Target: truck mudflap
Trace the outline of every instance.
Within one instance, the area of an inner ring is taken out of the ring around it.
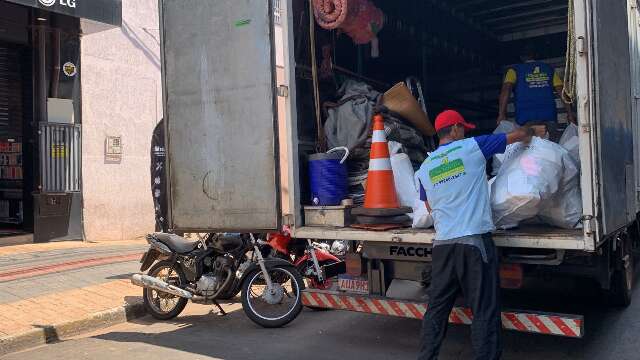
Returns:
[[[375,296],[361,295],[313,289],[305,289],[302,294],[302,301],[305,306],[342,310],[417,319],[422,319],[427,304],[402,300],[393,300]],[[576,338],[582,338],[584,334],[584,319],[582,315],[576,315],[510,310],[506,310],[501,313],[502,324],[504,329],[525,332]],[[449,317],[449,323],[471,325],[473,318],[470,308],[454,307]]]

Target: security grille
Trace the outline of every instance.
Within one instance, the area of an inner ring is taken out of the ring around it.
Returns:
[[[17,51],[0,43],[0,138],[17,137],[21,134],[23,116],[22,111],[22,88],[19,61],[19,55]]]
[[[41,187],[42,192],[79,192],[81,189],[80,179],[81,167],[81,124],[40,123],[39,129],[40,139]]]

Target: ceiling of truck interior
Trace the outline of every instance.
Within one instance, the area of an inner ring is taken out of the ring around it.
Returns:
[[[543,58],[564,56],[567,26],[568,0],[405,0],[399,1],[373,0],[385,13],[385,24],[378,36],[388,53],[402,54],[405,62],[408,56],[426,56],[432,64],[440,62],[447,67],[489,67],[509,64],[519,60],[520,53],[525,42],[533,45],[540,51],[537,55]],[[417,50],[421,47],[425,49],[421,55]],[[431,69],[437,73],[439,69]]]
[[[454,19],[496,40],[506,41],[566,31],[568,4],[569,0],[405,0],[401,1],[373,0],[376,4],[384,10],[387,23],[405,19],[420,20],[416,17],[422,16],[428,18],[428,14],[437,14]]]
[[[458,17],[478,27],[501,40],[508,40],[531,36],[535,36],[566,31],[568,4],[568,0],[445,0],[431,2],[449,10]]]

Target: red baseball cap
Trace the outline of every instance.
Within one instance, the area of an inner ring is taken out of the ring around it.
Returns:
[[[436,117],[435,123],[435,127],[436,131],[440,131],[441,129],[455,125],[462,125],[466,129],[472,130],[476,128],[476,126],[472,124],[466,122],[462,115],[456,111],[452,110],[445,110]]]

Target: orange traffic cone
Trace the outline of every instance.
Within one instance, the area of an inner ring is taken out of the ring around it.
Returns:
[[[378,114],[373,117],[374,123],[367,183],[365,195],[365,199],[364,208],[371,209],[395,209],[400,207],[395,188],[394,179],[386,137],[384,129],[384,120],[382,116]]]

